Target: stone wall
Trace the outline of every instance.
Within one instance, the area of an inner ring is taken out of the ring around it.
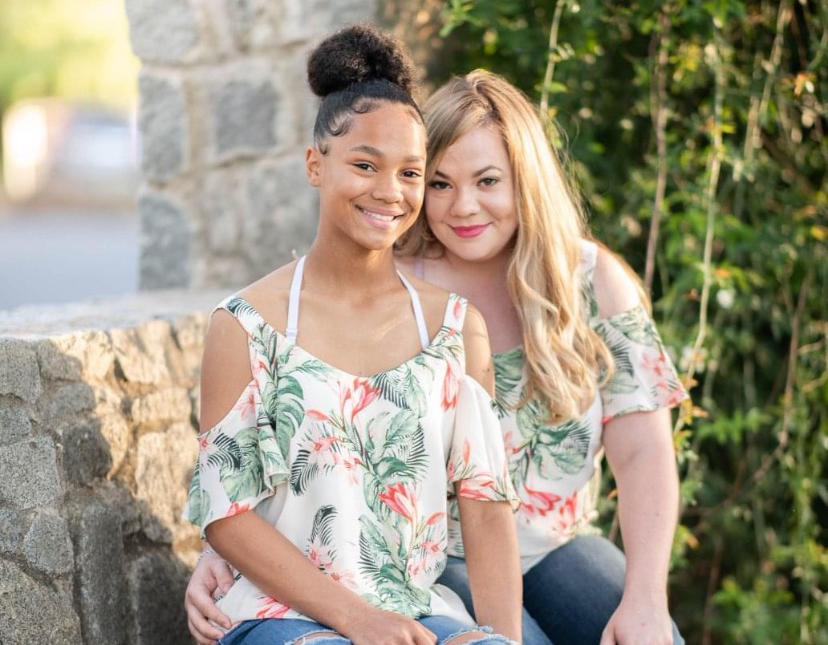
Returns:
[[[142,232],[140,283],[142,289],[181,287],[239,287],[289,261],[293,250],[306,250],[316,229],[316,195],[306,184],[303,153],[310,140],[317,102],[305,85],[306,54],[324,35],[345,24],[375,18],[377,0],[126,0],[133,49],[141,60],[139,126],[142,143],[142,167],[145,183],[138,201]]]
[[[94,304],[0,312],[0,644],[5,645],[174,645],[190,643],[182,607],[184,586],[200,547],[196,529],[179,520],[197,448],[195,439],[199,364],[208,311],[223,295],[156,292],[134,297]]]

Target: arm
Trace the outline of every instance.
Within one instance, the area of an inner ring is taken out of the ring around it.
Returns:
[[[622,601],[609,623],[601,644],[673,644],[672,629],[667,602],[667,579],[672,541],[678,515],[678,480],[672,442],[669,409],[628,414],[612,420],[604,429],[604,442],[607,458],[618,485],[620,523],[627,562],[626,575]]]
[[[621,603],[605,629],[601,645],[672,644],[672,629],[667,603],[667,579],[671,547],[678,514],[678,479],[672,440],[669,408],[662,408],[654,411],[629,413],[612,419],[604,428],[603,441],[608,461],[616,480],[619,496],[619,517],[627,563],[624,590]],[[599,248],[594,277],[595,291],[600,317],[605,318],[631,309],[640,303],[640,289],[620,261],[607,250]]]
[[[403,616],[376,608],[345,587],[324,574],[298,549],[276,529],[254,512],[247,511],[211,522],[205,529],[208,540],[216,551],[261,590],[321,624],[328,625],[358,645],[434,645],[435,636],[416,622]],[[206,338],[202,369],[201,390],[202,394],[201,429],[206,431],[222,420],[252,379],[245,333],[227,312],[219,311],[212,318]]]
[[[517,540],[511,507],[508,502],[480,501],[461,496],[458,489],[458,500],[467,568],[477,623],[491,627],[496,632],[517,642],[521,642],[522,579]],[[492,397],[494,389],[494,378],[490,348],[485,323],[477,310],[469,306],[463,331],[466,356],[466,373],[479,382]]]

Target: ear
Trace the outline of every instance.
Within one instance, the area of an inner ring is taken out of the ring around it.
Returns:
[[[311,146],[307,148],[305,155],[306,167],[306,171],[310,185],[319,188],[321,181],[321,167],[322,163],[321,154],[316,148]]]

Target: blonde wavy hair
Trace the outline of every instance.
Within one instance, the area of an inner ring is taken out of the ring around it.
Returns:
[[[613,363],[608,348],[590,326],[582,300],[580,278],[580,240],[586,236],[584,215],[574,190],[549,142],[536,110],[526,96],[502,77],[483,70],[477,70],[464,76],[451,79],[430,97],[423,109],[428,136],[426,182],[430,181],[446,150],[463,135],[481,126],[495,127],[500,131],[511,163],[518,228],[507,275],[509,292],[521,322],[528,375],[527,389],[520,406],[538,393],[549,406],[549,422],[556,423],[580,417],[593,401],[600,380],[609,378]],[[411,256],[438,256],[444,251],[429,229],[425,214],[421,213],[415,225],[398,244],[398,254]]]

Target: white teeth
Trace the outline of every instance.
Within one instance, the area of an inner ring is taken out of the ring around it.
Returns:
[[[394,221],[397,216],[392,216],[382,215],[369,211],[363,209],[363,213],[364,213],[371,218],[375,220],[389,223]]]

